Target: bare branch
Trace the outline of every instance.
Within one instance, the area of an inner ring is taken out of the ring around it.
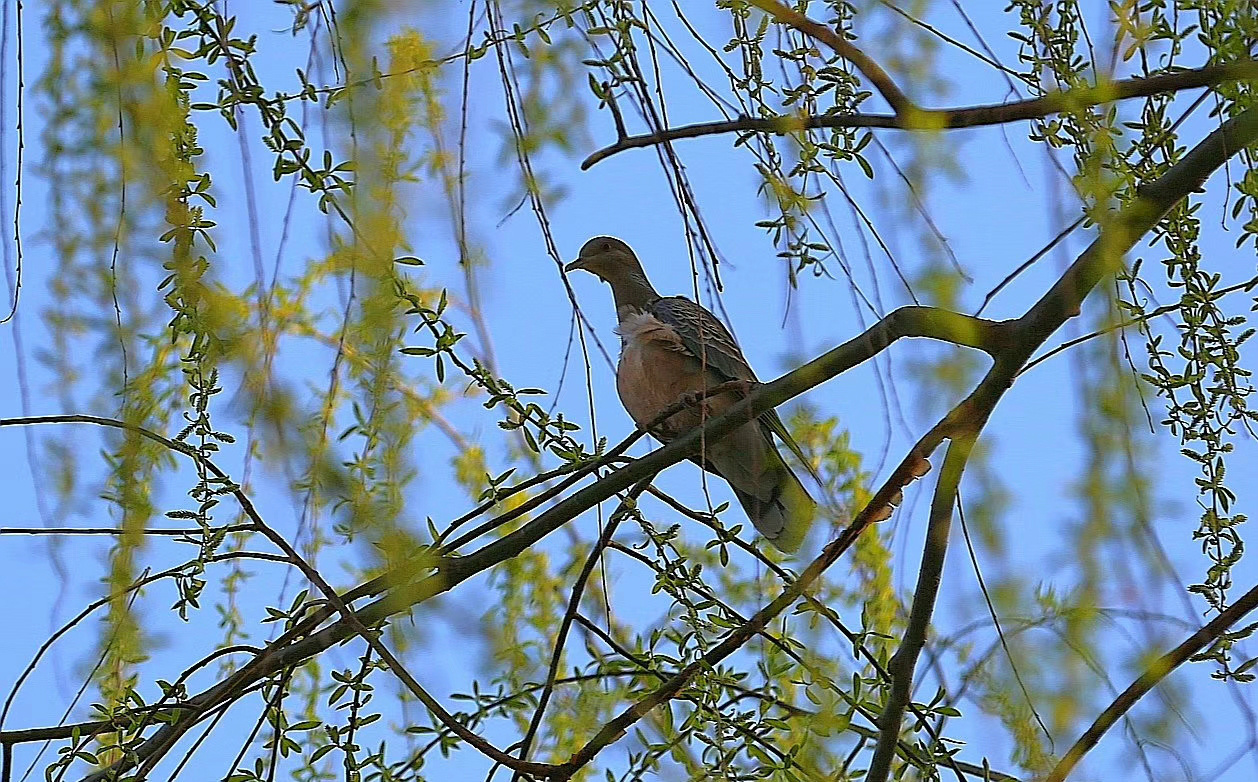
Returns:
[[[898,741],[901,723],[910,701],[916,663],[925,644],[939,591],[960,481],[977,435],[977,428],[974,436],[954,438],[947,451],[933,498],[922,559],[907,627],[900,646],[888,665],[891,681],[890,693],[879,720],[880,735],[866,778],[867,782],[884,782],[889,776]]]
[[[1044,782],[1063,782],[1082,757],[1096,745],[1104,734],[1146,694],[1179,666],[1224,634],[1234,623],[1258,606],[1258,586],[1254,586],[1233,604],[1172,650],[1157,659],[1102,712],[1046,777]]]
[[[648,486],[652,478],[645,478],[630,489],[626,497],[612,515],[589,554],[572,588],[568,604],[556,635],[549,669],[526,734],[519,744],[518,756],[521,761],[526,761],[558,678],[559,670],[568,633],[577,615],[587,582],[595,567],[599,563],[619,524],[629,515],[629,511],[636,503],[637,498]],[[522,775],[517,770],[514,779],[522,779]]]
[[[617,138],[616,142],[591,154],[580,165],[584,170],[621,151],[652,146],[673,140],[737,132],[756,132],[780,134],[823,128],[876,128],[921,131],[934,131],[996,125],[1041,118],[1067,110],[1078,109],[1131,98],[1217,85],[1228,82],[1258,79],[1258,62],[1253,60],[1099,84],[1095,86],[1051,92],[1039,97],[1006,103],[948,109],[918,109],[907,115],[856,114],[825,116],[740,117],[730,120],[701,123],[665,129],[655,133]]]

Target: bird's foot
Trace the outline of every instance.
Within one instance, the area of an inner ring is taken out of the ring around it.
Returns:
[[[740,380],[731,380],[712,387],[696,390],[683,392],[679,397],[677,404],[683,407],[692,407],[699,406],[701,402],[716,396],[730,392],[734,392],[742,396],[750,394],[759,384],[754,381]]]
[[[688,391],[680,394],[677,403],[680,407],[685,408],[696,407],[706,398],[707,394],[702,391]]]
[[[713,413],[709,400],[714,394],[712,389],[702,389],[704,390],[683,392],[679,397],[673,408],[678,411],[690,409],[696,409],[700,411],[701,418],[709,418]]]

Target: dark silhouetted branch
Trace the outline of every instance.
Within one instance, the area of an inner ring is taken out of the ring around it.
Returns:
[[[805,130],[828,128],[876,128],[921,131],[934,131],[995,125],[1040,118],[1072,109],[1079,109],[1125,99],[1211,86],[1226,82],[1258,79],[1258,61],[1245,61],[1170,73],[1144,78],[1125,79],[1089,87],[1052,92],[1039,97],[1006,103],[962,108],[938,109],[918,109],[903,115],[851,114],[816,116],[744,117],[664,129],[654,133],[631,136],[618,136],[616,142],[589,155],[581,165],[584,170],[623,150],[647,147],[674,140],[738,132],[783,134]]]
[[[908,623],[900,646],[888,665],[891,682],[890,693],[878,721],[880,734],[867,776],[870,780],[887,778],[896,752],[902,720],[910,704],[914,669],[925,643],[939,592],[960,481],[978,430],[973,436],[954,438],[947,451],[932,501],[926,538]]]
[[[1258,586],[1254,586],[1234,603],[1175,648],[1157,659],[1102,712],[1046,777],[1044,782],[1063,782],[1082,757],[1096,745],[1104,734],[1146,694],[1179,666],[1223,635],[1234,623],[1258,607]]]

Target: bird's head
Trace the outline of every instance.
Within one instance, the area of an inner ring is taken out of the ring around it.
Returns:
[[[623,241],[614,237],[600,236],[589,240],[582,246],[578,258],[564,266],[564,271],[584,270],[594,274],[606,282],[613,283],[638,278],[646,280],[639,261],[631,248]]]

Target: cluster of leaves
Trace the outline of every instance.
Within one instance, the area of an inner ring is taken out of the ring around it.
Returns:
[[[1191,198],[1167,213],[1155,231],[1153,245],[1165,247],[1162,281],[1142,276],[1145,265],[1140,258],[1117,274],[1117,294],[1109,319],[1135,325],[1145,341],[1146,367],[1138,368],[1122,348],[1131,372],[1165,400],[1167,411],[1161,423],[1181,443],[1183,454],[1201,467],[1201,476],[1195,481],[1202,513],[1195,535],[1210,563],[1203,580],[1189,587],[1218,612],[1227,608],[1232,571],[1244,552],[1238,528],[1246,516],[1234,512],[1236,493],[1226,480],[1226,461],[1239,427],[1249,429],[1256,417],[1246,404],[1253,387],[1241,358],[1242,346],[1253,333],[1245,319],[1221,301],[1234,287],[1202,260],[1198,243],[1201,228],[1196,198]],[[1185,151],[1177,136],[1186,102],[1171,94],[1144,99],[1138,118],[1120,118],[1118,106],[1067,111],[1054,119],[1037,123],[1035,139],[1072,151],[1078,173],[1074,181],[1090,221],[1104,227],[1114,204],[1129,204],[1140,195],[1140,186],[1165,172]],[[1190,45],[1194,36],[1216,63],[1249,57],[1248,49],[1233,42],[1239,28],[1249,23],[1243,13],[1224,18],[1214,5],[1200,9],[1199,25],[1180,24],[1158,5],[1124,16],[1112,52],[1111,65],[1136,58],[1143,73],[1176,65],[1202,49]],[[1040,82],[1052,77],[1060,86],[1075,86],[1090,78],[1098,55],[1080,56],[1084,25],[1078,3],[1060,3],[1048,14],[1036,3],[1019,3],[1022,20],[1031,32],[1022,38],[1022,57]],[[1137,428],[1131,408],[1141,400],[1128,390],[1108,398],[1116,404],[1094,405],[1090,418],[1097,422],[1110,415],[1132,419],[1118,425],[1127,444],[1115,449],[1116,442],[1099,443],[1097,455],[1143,452],[1130,441]],[[1131,498],[1136,534],[1149,522],[1144,470],[1128,467],[1117,484],[1087,496]],[[1177,300],[1173,309],[1179,325],[1171,335],[1156,327],[1149,302],[1160,281]],[[1219,662],[1221,676],[1229,676],[1231,642],[1216,645],[1207,657]],[[1245,88],[1228,87],[1230,112],[1251,105]],[[1245,194],[1245,175],[1232,213],[1234,218],[1253,206],[1252,197]],[[1093,520],[1112,517],[1113,509],[1092,506],[1088,512]],[[1087,473],[1097,479],[1108,472],[1095,464]],[[1088,397],[1091,402],[1105,397],[1099,387]],[[1126,140],[1118,127],[1130,132]]]

